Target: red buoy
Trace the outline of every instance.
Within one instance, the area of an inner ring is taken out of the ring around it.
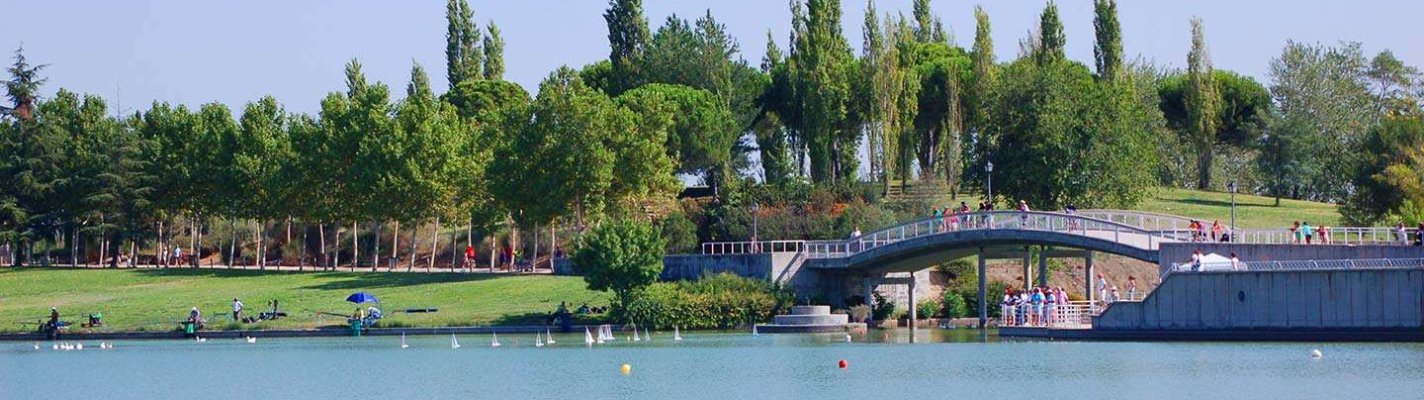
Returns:
[[[845,359],[841,359],[838,364],[839,368],[841,369],[845,369],[848,367],[848,363]]]

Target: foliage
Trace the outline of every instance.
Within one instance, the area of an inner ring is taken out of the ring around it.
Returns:
[[[672,254],[697,252],[698,247],[697,226],[684,214],[680,212],[664,216],[657,224],[662,236],[666,239],[666,252]]]
[[[1297,141],[1319,144],[1295,148],[1303,152],[1280,155],[1309,167],[1293,169],[1300,173],[1289,185],[1271,185],[1269,193],[1293,198],[1330,201],[1342,199],[1351,189],[1351,170],[1357,167],[1361,155],[1360,146],[1371,123],[1375,121],[1377,108],[1366,84],[1368,62],[1362,53],[1359,43],[1344,43],[1335,47],[1289,41],[1281,55],[1271,61],[1269,74],[1271,78],[1270,91],[1276,102],[1283,121],[1297,128],[1292,130],[1304,136]]]
[[[1394,117],[1385,119],[1371,131],[1363,146],[1365,152],[1364,161],[1353,180],[1356,190],[1341,208],[1350,223],[1369,224],[1380,222],[1390,214],[1404,214],[1399,209],[1411,200],[1415,205],[1424,204],[1424,187],[1419,184],[1420,169],[1424,162],[1424,121],[1418,117],[1406,118]]]
[[[695,281],[684,281],[653,284],[642,296],[632,302],[627,313],[630,322],[661,329],[669,329],[674,326],[684,329],[728,329],[770,320],[772,316],[781,313],[792,304],[794,298],[791,292],[777,287],[767,280],[740,277],[732,274],[718,274],[704,277]]]
[[[886,320],[892,317],[896,311],[896,303],[886,298],[877,290],[872,292],[872,296],[873,300],[871,318],[878,321],[882,320]]]
[[[867,322],[867,318],[871,316],[872,310],[870,306],[862,304],[853,306],[849,310],[850,322],[862,323]]]
[[[941,301],[943,305],[943,316],[947,318],[963,318],[970,317],[970,309],[966,302],[966,300],[962,293],[950,290],[944,290]]]
[[[916,319],[928,319],[937,317],[941,315],[942,307],[941,300],[932,299],[923,299],[916,303]]]
[[[572,256],[572,262],[588,284],[590,290],[615,292],[614,309],[627,310],[644,290],[656,280],[662,271],[666,244],[660,233],[649,224],[626,220],[611,220],[596,226],[579,244]],[[637,314],[625,314],[632,317]]]
[[[1206,48],[1201,18],[1196,18],[1191,21],[1192,37],[1192,48],[1188,55],[1188,85],[1185,92],[1185,102],[1187,114],[1187,125],[1185,130],[1191,139],[1187,142],[1192,144],[1198,153],[1197,168],[1197,189],[1208,189],[1211,179],[1211,170],[1213,151],[1217,130],[1217,117],[1220,104],[1220,97],[1215,84],[1212,64]]]
[[[1111,82],[1117,80],[1123,65],[1121,27],[1118,19],[1117,4],[1115,0],[1094,0],[1094,7],[1095,14],[1094,23],[1096,39],[1094,49],[1096,72],[1099,80]]]

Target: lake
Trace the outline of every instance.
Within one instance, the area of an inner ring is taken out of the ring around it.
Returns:
[[[556,347],[534,348],[533,337],[501,335],[503,346],[491,349],[488,335],[459,336],[462,348],[452,350],[449,336],[408,337],[409,349],[400,349],[400,337],[260,339],[252,345],[241,340],[115,342],[114,349],[100,350],[98,342],[86,342],[83,351],[52,351],[47,343],[0,343],[0,399],[66,399],[89,397],[108,399],[410,399],[443,398],[565,399],[785,399],[950,398],[1021,399],[1041,396],[1054,399],[1391,399],[1424,397],[1424,346],[1417,344],[1199,343],[1056,342],[1003,340],[974,331],[920,330],[913,345],[904,329],[885,336],[878,330],[847,344],[844,335],[753,335],[743,332],[689,332],[683,341],[673,341],[669,332],[655,332],[653,341],[611,343],[590,348],[583,345],[583,335],[560,335]],[[621,364],[631,365],[631,374],[620,375]],[[1312,359],[1311,349],[1321,349],[1324,357]],[[844,370],[836,365],[842,358],[850,364]]]

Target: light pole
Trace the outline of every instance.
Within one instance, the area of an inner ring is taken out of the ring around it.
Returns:
[[[758,228],[758,221],[759,203],[755,203],[751,206],[751,210],[753,215],[753,232],[752,241],[754,242],[759,241]]]
[[[1228,186],[1231,196],[1231,230],[1230,234],[1234,236],[1234,231],[1236,224],[1236,199],[1235,199],[1238,188],[1236,181],[1231,181]]]
[[[992,204],[992,173],[995,165],[991,162],[987,162],[985,167],[986,177],[986,202]]]

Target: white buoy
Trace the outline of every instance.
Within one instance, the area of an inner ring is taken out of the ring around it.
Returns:
[[[491,347],[499,347],[502,345],[501,344],[498,339],[497,333],[492,332],[493,336],[492,335],[492,340]]]
[[[405,332],[402,332],[400,347],[400,348],[404,349],[409,348],[409,346],[406,341],[406,336]]]
[[[586,326],[586,330],[585,341],[586,345],[591,347],[595,342],[590,330]]]
[[[674,329],[674,340],[677,341],[681,341],[682,339],[679,329],[675,324]]]
[[[1321,358],[1323,357],[1323,353],[1318,349],[1313,349],[1311,352],[1311,357],[1317,359]]]
[[[258,338],[248,336],[248,337],[245,338],[246,342],[247,343],[251,344],[256,343],[257,339]]]
[[[451,348],[453,349],[457,349],[461,347],[454,333],[452,333],[451,338]]]
[[[546,343],[549,345],[553,345],[556,343],[552,335],[550,330],[546,328],[545,336],[546,338]]]

